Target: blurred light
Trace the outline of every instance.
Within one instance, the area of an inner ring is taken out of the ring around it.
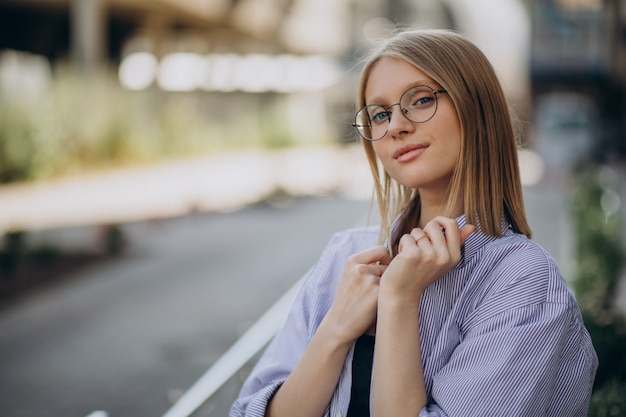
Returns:
[[[280,85],[278,86],[277,91],[290,92],[308,92],[317,91],[331,86],[337,82],[341,75],[341,71],[337,64],[329,58],[321,56],[298,57],[294,56],[284,56],[280,59],[285,67],[285,75]]]
[[[237,91],[256,93],[271,91],[285,93],[308,92],[318,91],[334,85],[341,77],[342,71],[338,63],[329,57],[314,55],[304,56],[251,54],[242,56],[234,54],[212,54],[204,56],[191,53],[176,53],[166,56],[159,64],[154,56],[148,53],[136,53],[125,58],[120,66],[119,73],[120,81],[124,87],[134,90],[146,89],[153,81],[156,74],[159,87],[167,91],[180,91],[185,92],[197,90],[230,92]]]
[[[298,90],[300,85],[306,82],[306,68],[300,64],[301,60],[297,57],[292,55],[283,55],[278,58],[280,64],[284,69],[284,77],[280,85],[278,86],[277,91],[284,92],[288,92]]]
[[[46,57],[39,55],[11,50],[0,50],[0,92],[18,95],[37,95],[44,91],[46,87],[50,84],[52,77],[52,73],[49,62]]]
[[[334,61],[328,58],[321,56],[311,56],[302,60],[302,73],[306,73],[307,81],[301,87],[303,91],[314,91],[323,89],[331,86],[339,80],[340,72],[338,67],[334,65]]]
[[[619,194],[615,190],[619,187],[620,181],[619,175],[616,170],[609,166],[602,166],[599,172],[598,179],[598,184],[602,187],[603,191],[600,202],[602,210],[606,216],[611,216],[619,212],[621,205],[621,199]]]
[[[271,56],[254,54],[254,55],[243,56],[236,67],[234,83],[240,89],[247,92],[259,92],[271,90],[275,90],[281,82],[282,74],[282,69],[275,59],[269,57]]]
[[[521,181],[523,186],[532,186],[538,184],[544,176],[545,170],[545,163],[539,154],[531,150],[520,150],[518,153]]]
[[[202,70],[205,66],[203,59],[199,55],[191,53],[175,53],[165,56],[160,65],[158,73],[158,84],[163,90],[170,91],[192,91],[200,86],[202,79]]]
[[[609,190],[614,189],[618,187],[620,182],[619,175],[616,170],[609,166],[605,165],[600,168],[598,175],[598,181],[601,187],[605,190]]]
[[[207,90],[213,90],[227,92],[234,91],[236,88],[233,78],[233,72],[239,60],[239,56],[232,54],[215,54],[217,55],[212,55],[207,58],[207,73],[203,74],[203,78],[205,81],[202,86]]]
[[[125,88],[132,90],[142,90],[150,86],[154,80],[158,65],[156,58],[151,53],[144,52],[130,54],[123,59],[119,67],[118,76],[121,83]]]
[[[621,206],[621,202],[619,194],[613,190],[606,190],[602,193],[600,204],[601,202],[601,207],[606,216],[610,216],[618,212]]]

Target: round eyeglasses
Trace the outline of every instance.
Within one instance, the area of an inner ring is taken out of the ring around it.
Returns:
[[[437,95],[441,93],[446,93],[447,91],[443,89],[435,90],[428,86],[424,85],[420,85],[411,88],[402,94],[398,103],[387,106],[372,104],[362,108],[356,113],[354,125],[362,138],[371,141],[376,141],[381,139],[387,134],[389,125],[392,116],[391,107],[398,105],[405,118],[414,123],[423,123],[428,121],[435,115],[438,105]]]

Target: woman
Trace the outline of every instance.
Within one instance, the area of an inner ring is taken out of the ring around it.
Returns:
[[[524,211],[514,135],[504,96],[491,64],[473,44],[453,32],[441,30],[411,30],[393,36],[368,58],[362,71],[355,126],[361,136],[373,174],[381,218],[380,230],[354,229],[335,235],[303,286],[284,325],[253,370],[231,410],[231,416],[368,416],[414,416],[585,416],[598,361],[576,303],[552,258],[531,239]]]

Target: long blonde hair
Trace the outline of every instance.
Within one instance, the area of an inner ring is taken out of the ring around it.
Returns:
[[[357,109],[365,105],[365,90],[372,68],[382,57],[390,57],[408,62],[429,76],[446,90],[453,103],[458,114],[461,130],[461,143],[460,154],[451,181],[445,215],[451,215],[454,203],[461,194],[467,222],[474,224],[484,233],[496,236],[502,233],[501,222],[504,217],[516,232],[531,236],[531,231],[526,219],[517,155],[517,144],[507,103],[496,73],[487,58],[474,44],[455,32],[440,29],[420,30],[401,31],[387,40],[367,57],[361,73],[357,103]],[[381,237],[395,243],[400,236],[391,236],[391,222],[401,214],[398,234],[406,233],[410,227],[415,227],[420,211],[419,192],[398,183],[380,168],[371,141],[362,140],[374,179],[375,191],[381,216]]]

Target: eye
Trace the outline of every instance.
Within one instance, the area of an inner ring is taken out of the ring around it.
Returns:
[[[434,97],[430,94],[423,94],[423,95],[416,97],[412,105],[415,106],[419,106],[423,107],[424,106],[428,106],[434,99]]]
[[[390,112],[382,106],[373,106],[370,108],[368,108],[369,119],[374,123],[379,124],[389,120],[390,116]]]
[[[403,108],[414,109],[422,109],[430,107],[435,101],[435,97],[432,91],[428,89],[422,88],[416,88],[408,91],[403,96],[402,100],[403,104],[402,103]]]

